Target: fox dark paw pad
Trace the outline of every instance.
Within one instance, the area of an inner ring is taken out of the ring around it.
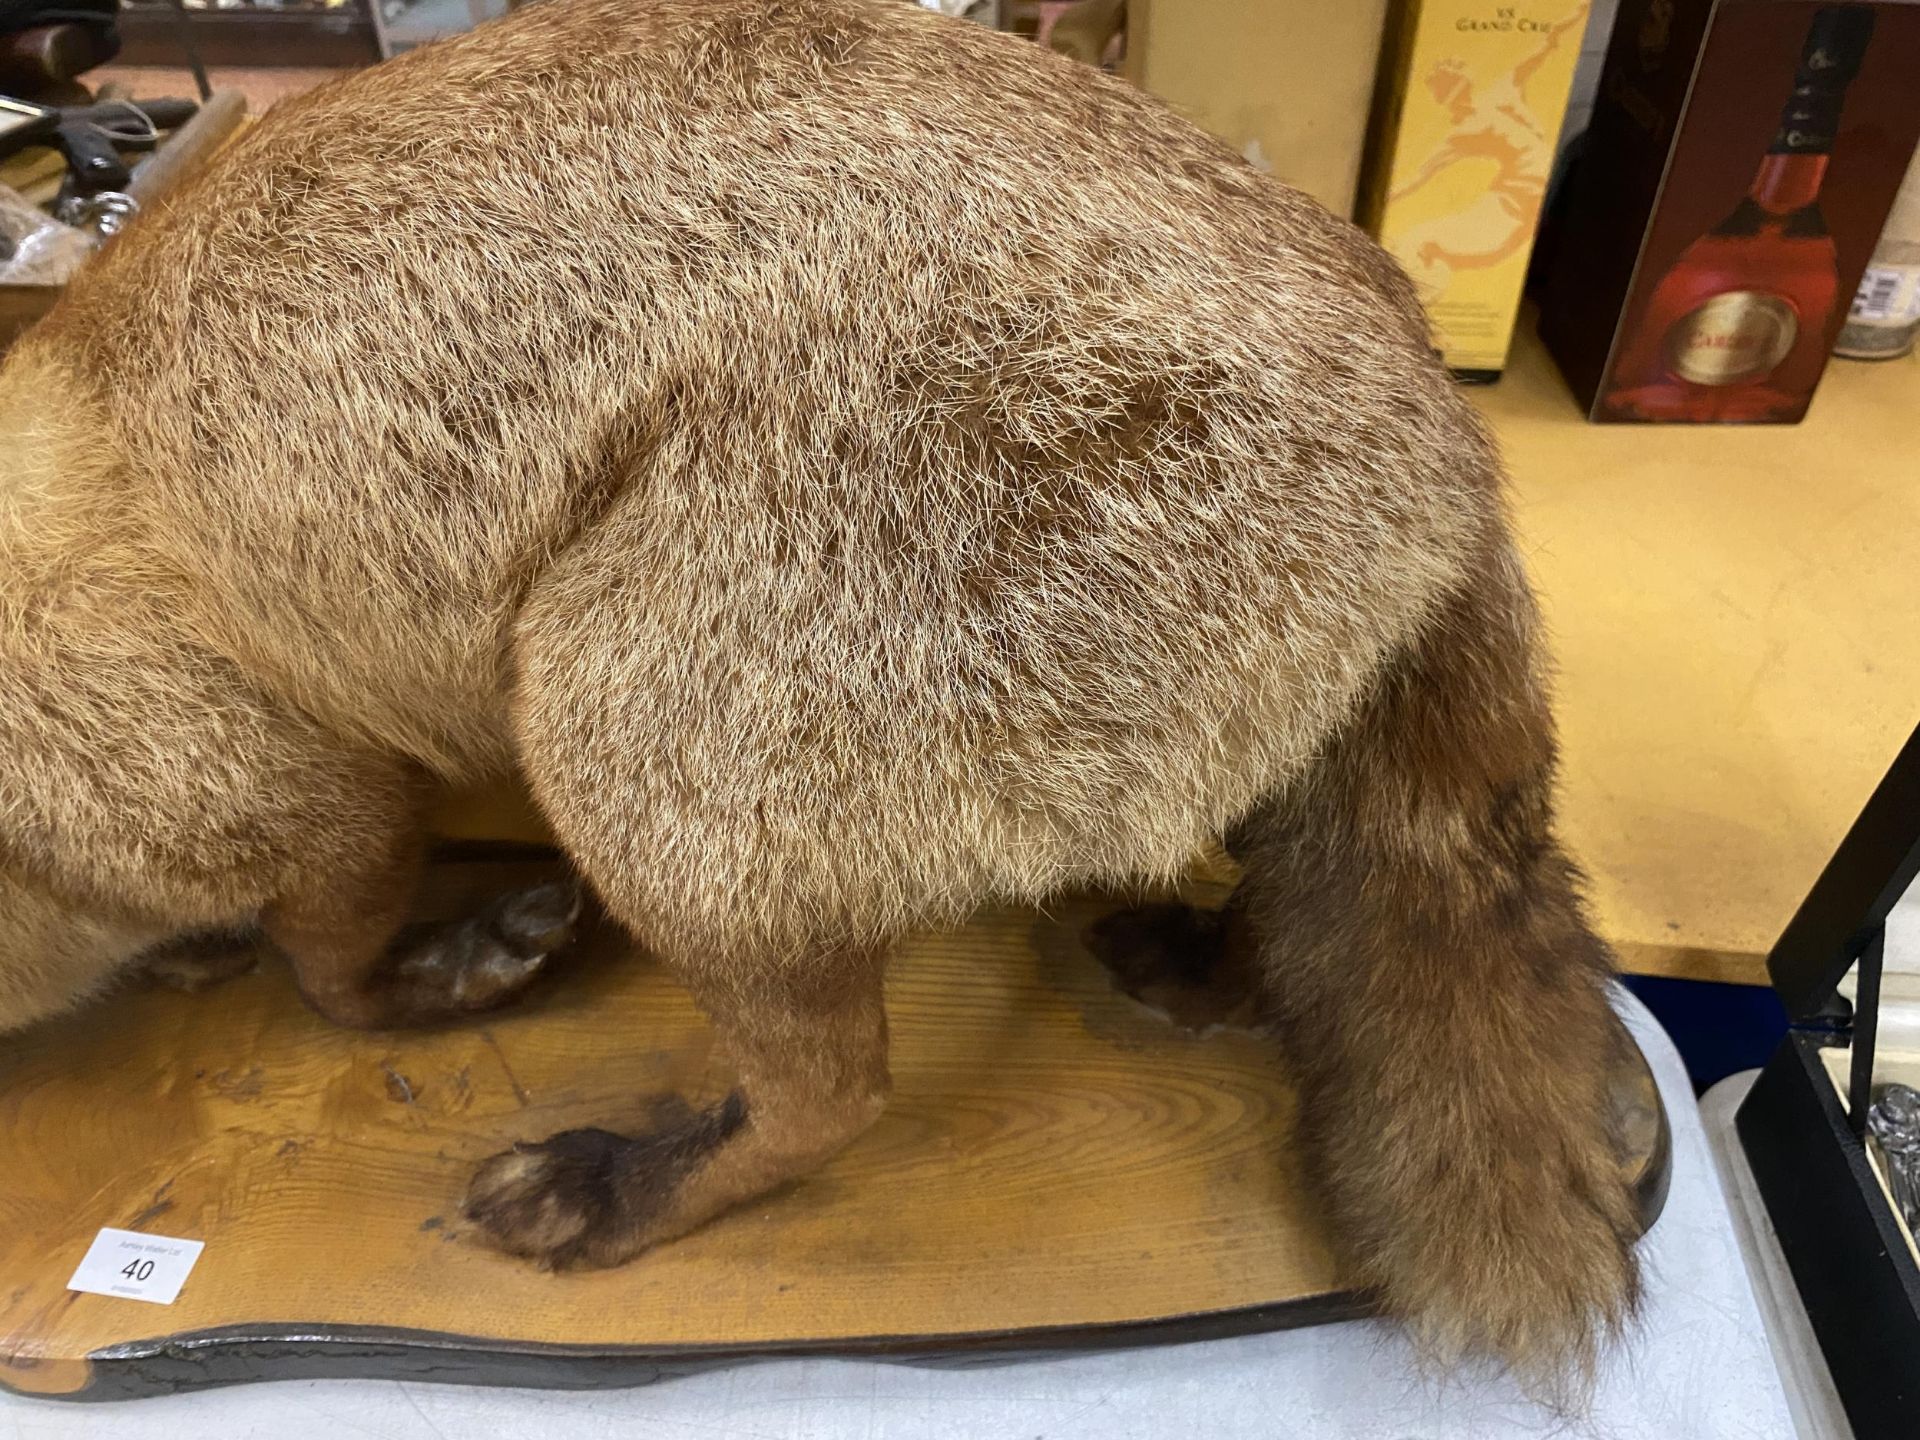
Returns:
[[[1221,913],[1182,904],[1153,904],[1115,912],[1086,927],[1083,944],[1109,972],[1117,989],[1156,1010],[1183,1028],[1200,1031],[1219,1025],[1247,1025],[1257,1019],[1254,986],[1228,943],[1226,919]]]
[[[1125,988],[1137,988],[1162,984],[1202,985],[1209,980],[1220,959],[1225,940],[1220,914],[1184,904],[1151,904],[1114,912],[1089,925],[1083,935],[1088,948]]]
[[[698,1111],[669,1096],[654,1106],[653,1128],[633,1139],[595,1128],[566,1131],[538,1143],[523,1143],[484,1162],[471,1181],[462,1209],[501,1250],[532,1259],[547,1269],[612,1266],[624,1262],[661,1236],[679,1185],[746,1122],[746,1105],[737,1091],[718,1104]]]
[[[558,1133],[544,1142],[520,1144],[483,1162],[471,1181],[461,1208],[468,1219],[481,1227],[495,1247],[534,1260],[546,1269],[564,1269],[584,1263],[617,1264],[620,1232],[627,1228],[624,1183],[635,1142],[602,1129],[582,1129]]]
[[[431,995],[449,1010],[458,1012],[482,1010],[498,1005],[525,987],[551,956],[572,940],[581,909],[581,891],[577,883],[557,880],[505,895],[472,916],[431,929],[412,941],[399,968],[400,977],[415,991]]]

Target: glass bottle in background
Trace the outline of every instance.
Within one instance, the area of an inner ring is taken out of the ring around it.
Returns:
[[[1745,196],[1726,219],[1691,244],[1660,280],[1609,393],[1610,402],[1633,418],[1648,420],[1755,422],[1797,419],[1824,363],[1840,298],[1835,247],[1818,204],[1847,87],[1858,70],[1873,29],[1874,13],[1864,6],[1836,5],[1815,12],[1780,123]]]
[[[1853,302],[1851,312],[1835,346],[1835,355],[1858,359],[1892,359],[1910,353],[1920,332],[1920,152],[1916,152]]]

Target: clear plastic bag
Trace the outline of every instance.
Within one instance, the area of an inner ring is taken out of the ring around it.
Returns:
[[[99,236],[61,223],[11,189],[0,184],[0,284],[27,286],[57,286],[65,284],[96,248]]]

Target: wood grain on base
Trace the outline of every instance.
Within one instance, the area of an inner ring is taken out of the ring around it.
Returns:
[[[617,1271],[549,1276],[473,1244],[456,1206],[471,1166],[503,1145],[576,1125],[632,1126],[659,1092],[715,1097],[726,1084],[726,1064],[688,998],[644,958],[602,935],[519,1008],[443,1031],[362,1035],[333,1028],[303,1008],[278,963],[198,995],[132,989],[0,1049],[0,1130],[8,1139],[0,1198],[0,1382],[19,1390],[68,1395],[88,1386],[97,1351],[236,1325],[372,1343],[401,1331],[473,1338],[467,1350],[552,1345],[665,1353],[720,1344],[735,1352],[1120,1326],[1277,1304],[1263,1324],[1350,1311],[1319,1223],[1302,1196],[1290,1135],[1293,1101],[1270,1042],[1246,1033],[1183,1034],[1118,994],[1072,938],[1101,905],[1064,902],[1050,923],[1021,910],[988,912],[961,932],[911,943],[890,983],[897,1099],[876,1128],[816,1175]],[[207,1249],[171,1308],[65,1290],[66,1280],[101,1225],[204,1240]],[[194,1379],[191,1346],[171,1356]]]

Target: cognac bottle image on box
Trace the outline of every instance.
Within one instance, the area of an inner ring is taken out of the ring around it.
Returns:
[[[1745,196],[1726,219],[1693,242],[1661,278],[1615,372],[1605,400],[1615,415],[1627,419],[1705,422],[1789,421],[1799,418],[1825,364],[1835,323],[1849,297],[1839,293],[1835,247],[1818,204],[1847,87],[1857,72],[1873,29],[1874,13],[1866,7],[1841,5],[1816,11],[1780,123]]]

